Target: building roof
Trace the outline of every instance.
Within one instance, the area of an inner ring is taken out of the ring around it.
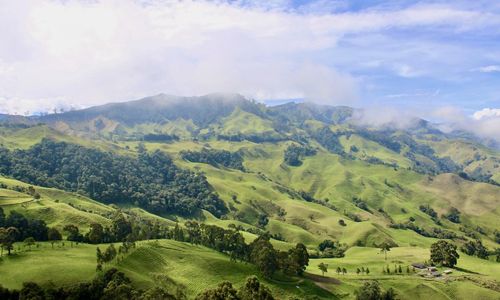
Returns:
[[[422,263],[412,263],[412,266],[416,268],[422,269],[426,268],[426,265]]]

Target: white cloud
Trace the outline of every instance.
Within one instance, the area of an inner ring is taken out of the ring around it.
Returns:
[[[407,128],[415,124],[418,119],[417,115],[415,111],[408,111],[400,108],[385,106],[374,106],[363,109],[355,110],[351,120],[355,124],[364,126],[383,127],[393,127],[403,129]]]
[[[455,130],[461,130],[470,132],[482,138],[492,139],[500,143],[500,109],[485,108],[475,112],[470,116],[466,114],[458,108],[449,106],[436,110],[435,115],[446,122],[441,125],[440,129],[446,132],[449,132]]]
[[[488,73],[496,72],[500,72],[500,65],[491,65],[487,66],[481,67],[477,69],[479,72]]]
[[[83,1],[38,1],[20,0],[16,1],[3,1],[0,5],[0,28],[2,28],[0,48],[0,112],[32,112],[49,109],[55,106],[85,106],[120,100],[127,100],[163,92],[182,95],[198,95],[216,91],[237,92],[260,99],[271,98],[306,98],[313,101],[334,104],[350,104],[358,98],[360,79],[336,68],[339,58],[325,56],[323,51],[337,47],[340,40],[346,35],[381,31],[390,28],[405,28],[415,26],[446,26],[458,32],[498,24],[500,19],[491,14],[439,5],[417,5],[398,10],[376,9],[342,13],[319,10],[313,5],[293,10],[283,8],[289,1],[262,2],[249,4],[242,1],[236,3],[195,1],[143,1],[121,0]],[[415,77],[422,73],[410,65],[401,62],[396,69],[403,76]]]
[[[482,120],[492,118],[500,118],[500,109],[484,108],[483,110],[477,111],[472,115],[474,119],[478,120]],[[500,136],[500,132],[499,130],[499,134]]]

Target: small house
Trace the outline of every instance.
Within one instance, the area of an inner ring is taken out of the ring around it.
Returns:
[[[413,266],[416,270],[417,269],[421,270],[426,269],[426,265],[422,263],[412,263],[412,268]]]

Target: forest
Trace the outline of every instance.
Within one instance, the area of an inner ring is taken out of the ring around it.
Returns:
[[[224,204],[212,189],[203,175],[176,167],[169,156],[159,151],[148,153],[143,149],[139,152],[137,157],[124,156],[71,144],[44,139],[39,143],[28,149],[11,151],[0,148],[0,173],[33,184],[77,192],[105,203],[124,203],[133,204],[157,213],[174,213],[182,215],[192,215],[200,209],[204,209],[219,217],[228,211]]]

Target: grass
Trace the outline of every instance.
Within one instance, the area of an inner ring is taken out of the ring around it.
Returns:
[[[398,294],[405,299],[497,299],[500,293],[482,286],[478,282],[483,282],[499,279],[500,265],[462,254],[456,269],[448,276],[437,279],[429,279],[418,276],[418,270],[415,274],[410,266],[410,273],[406,273],[406,267],[416,262],[423,262],[429,259],[429,252],[428,248],[410,247],[402,247],[392,248],[387,255],[387,260],[383,259],[385,255],[375,248],[353,247],[348,250],[344,258],[320,259],[311,260],[307,272],[314,274],[321,275],[318,265],[322,263],[328,264],[329,269],[325,276],[332,277],[340,280],[342,284],[330,284],[326,286],[337,295],[345,295],[349,294],[348,299],[353,298],[354,292],[359,287],[367,280],[378,280],[385,289],[390,287],[394,288]],[[356,274],[356,268],[369,268],[370,274]],[[337,275],[336,267],[347,268],[347,275]],[[395,265],[402,265],[403,273],[395,275],[394,270]],[[387,275],[381,271],[390,266],[391,274]],[[467,277],[475,277],[477,282],[468,280]],[[476,270],[478,274],[471,274],[467,270]],[[441,271],[448,268],[439,268]]]
[[[192,299],[197,294],[205,289],[214,287],[222,281],[228,280],[234,283],[236,287],[241,286],[247,277],[258,273],[253,265],[239,262],[231,262],[228,256],[204,247],[170,240],[139,242],[137,248],[132,250],[118,262],[114,262],[104,268],[116,267],[132,279],[133,284],[142,289],[146,289],[157,284],[157,276],[167,276],[174,279],[177,285],[185,286],[188,297]],[[3,256],[0,262],[0,284],[8,288],[21,288],[22,282],[34,281],[44,285],[52,283],[64,286],[91,280],[95,274],[95,255],[96,247],[105,248],[107,245],[93,245],[79,244],[72,248],[67,241],[64,246],[57,244],[53,250],[49,243],[40,243],[30,251],[17,245],[14,254],[10,256]],[[275,296],[279,299],[285,299],[291,296],[301,297],[305,295],[315,294],[330,300],[332,295],[316,286],[311,281],[298,278],[285,278],[278,276],[270,280],[259,278],[262,282],[270,287]]]
[[[462,212],[462,221],[459,225],[443,220],[443,228],[461,235],[460,226],[473,229],[480,225],[487,233],[480,236],[488,248],[499,247],[491,238],[494,230],[500,230],[497,220],[500,215],[500,188],[492,185],[468,181],[451,174],[427,176],[408,170],[409,161],[403,156],[356,135],[349,138],[342,137],[341,142],[347,152],[353,145],[362,150],[355,154],[360,159],[373,156],[390,163],[396,162],[400,167],[396,168],[343,158],[319,147],[317,154],[303,159],[302,165],[295,167],[283,165],[283,153],[290,142],[270,143],[211,141],[198,142],[185,140],[173,143],[145,143],[148,150],[161,150],[171,155],[178,166],[203,173],[230,210],[227,220],[217,219],[205,211],[198,221],[225,227],[234,224],[256,230],[259,215],[266,214],[270,221],[263,229],[282,236],[285,241],[272,240],[276,248],[285,251],[300,241],[313,250],[324,239],[335,239],[352,246],[361,245],[372,246],[389,237],[401,246],[390,251],[387,263],[374,247],[351,247],[342,259],[316,259],[311,261],[308,272],[319,276],[318,263],[323,262],[330,264],[330,276],[340,279],[341,284],[282,279],[266,282],[281,299],[293,295],[302,298],[307,294],[320,294],[326,298],[333,297],[316,286],[330,290],[338,297],[352,298],[356,289],[367,279],[377,279],[384,288],[393,287],[403,297],[414,299],[498,299],[498,294],[465,277],[471,276],[480,281],[500,279],[500,264],[460,254],[459,267],[446,281],[424,279],[415,275],[384,275],[380,273],[384,266],[398,264],[405,266],[413,262],[428,260],[428,248],[437,239],[427,238],[409,230],[399,230],[388,228],[389,223],[407,222],[412,217],[417,225],[429,228],[438,227],[430,217],[417,208],[422,204],[429,204],[440,214],[446,213],[452,205]],[[157,243],[142,242],[137,250],[126,257],[117,266],[124,271],[142,288],[153,286],[157,274],[169,275],[179,284],[186,285],[190,296],[225,279],[241,284],[246,276],[256,273],[251,265],[229,262],[226,256],[208,249],[171,241],[161,241]],[[73,249],[58,247],[52,251],[49,244],[43,244],[31,252],[23,251],[0,262],[0,283],[9,287],[18,287],[24,280],[47,281],[45,274],[51,274],[50,279],[57,283],[68,284],[92,278],[95,270],[95,246],[81,245]],[[92,221],[109,225],[109,218],[117,209],[79,195],[48,188],[35,187],[42,197],[36,202],[28,195],[0,188],[0,206],[7,211],[17,210],[30,217],[44,219],[48,225],[60,228],[69,223],[77,224],[84,233]],[[61,134],[43,126],[24,129],[1,129],[0,142],[10,148],[26,148],[46,137],[133,156],[138,142],[116,142],[83,139]],[[480,167],[493,173],[493,178],[500,176],[495,164],[497,153],[476,146],[459,143],[447,145],[437,141],[428,143],[443,157],[450,156],[465,163],[477,153],[486,158],[466,164],[469,171]],[[245,172],[181,160],[178,153],[186,149],[196,150],[204,147],[243,152]],[[266,119],[241,111],[236,111],[211,130],[225,134],[271,133],[273,127]],[[145,124],[127,131],[160,132],[174,133],[187,138],[195,128],[188,121],[178,120],[163,126]],[[331,209],[319,204],[305,201],[295,195],[293,191],[305,191],[337,208]],[[137,208],[121,207],[136,212],[145,218],[150,218],[172,225],[173,221],[153,215]],[[353,197],[360,198],[368,204],[370,212],[354,206]],[[349,274],[341,277],[331,273],[336,266],[347,267]],[[22,182],[0,177],[0,181],[10,186],[28,186]],[[371,275],[356,275],[353,271],[362,266],[371,268]],[[355,213],[361,217],[362,222],[355,222],[344,214]],[[254,234],[243,232],[248,243],[255,238]],[[339,225],[341,218],[347,226]],[[12,276],[6,272],[12,269]],[[320,126],[312,123],[308,126]]]

